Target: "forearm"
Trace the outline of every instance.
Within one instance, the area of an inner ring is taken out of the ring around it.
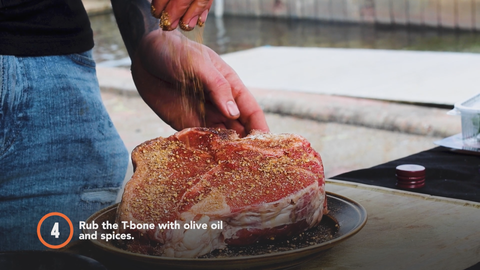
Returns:
[[[141,39],[149,33],[159,28],[158,25],[158,19],[154,18],[150,13],[150,0],[111,0],[113,10],[119,29],[128,52],[131,58],[133,59],[140,44]]]

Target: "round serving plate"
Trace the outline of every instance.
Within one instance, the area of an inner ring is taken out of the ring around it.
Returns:
[[[327,230],[335,232],[332,239],[318,244],[314,244],[309,246],[291,250],[274,252],[268,254],[230,257],[208,258],[172,258],[140,254],[127,251],[116,246],[111,242],[107,242],[100,240],[91,240],[96,247],[108,252],[120,259],[124,259],[134,263],[139,266],[147,268],[168,269],[284,269],[294,267],[309,260],[320,256],[327,250],[358,233],[365,226],[367,219],[367,213],[364,207],[358,203],[350,199],[337,194],[327,192],[327,198],[329,213],[323,217],[321,223],[317,226],[325,226]],[[118,203],[102,210],[92,215],[87,221],[88,224],[94,222],[98,224],[107,221],[114,224]],[[84,230],[84,233],[93,233],[97,230],[97,234],[108,233],[112,231],[105,232],[100,225],[98,229]]]

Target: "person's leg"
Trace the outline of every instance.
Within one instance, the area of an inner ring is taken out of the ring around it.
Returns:
[[[51,212],[61,212],[72,220],[76,238],[79,232],[78,225],[79,221],[84,221],[93,213],[115,202],[126,172],[128,161],[128,153],[109,117],[102,102],[91,52],[64,56],[32,57],[0,56],[0,250],[45,249],[37,237],[37,225],[42,217]],[[53,217],[45,220],[42,226],[42,236],[48,244],[58,245],[65,241],[65,236],[70,231],[63,218]],[[56,238],[51,234],[54,222],[59,222],[59,231],[62,237]]]

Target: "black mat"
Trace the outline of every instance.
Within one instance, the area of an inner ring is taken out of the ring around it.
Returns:
[[[333,179],[348,181],[390,188],[396,188],[396,181],[395,170],[396,166],[403,164],[416,164],[424,166],[426,170],[425,186],[423,188],[408,190],[410,191],[439,196],[480,202],[480,155],[468,154],[451,151],[450,149],[442,147],[438,147],[425,151],[383,164],[366,169],[358,170],[331,177]]]

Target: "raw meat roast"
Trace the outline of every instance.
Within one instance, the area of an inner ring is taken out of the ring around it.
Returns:
[[[137,224],[156,224],[155,229],[124,229],[121,225],[119,232],[130,233],[136,239],[123,242],[126,248],[133,252],[173,257],[197,257],[229,245],[249,245],[258,242],[290,237],[318,224],[326,210],[324,173],[320,155],[311,148],[309,142],[302,137],[290,134],[277,135],[255,131],[243,138],[239,138],[233,130],[198,128],[191,128],[179,132],[167,138],[159,138],[148,141],[136,147],[132,153],[132,158],[135,169],[133,177],[127,184],[117,214],[116,222],[120,225],[123,220]],[[206,229],[184,229],[184,224],[193,222],[197,224],[207,224]],[[178,223],[180,228],[159,228],[158,224],[169,224]]]

